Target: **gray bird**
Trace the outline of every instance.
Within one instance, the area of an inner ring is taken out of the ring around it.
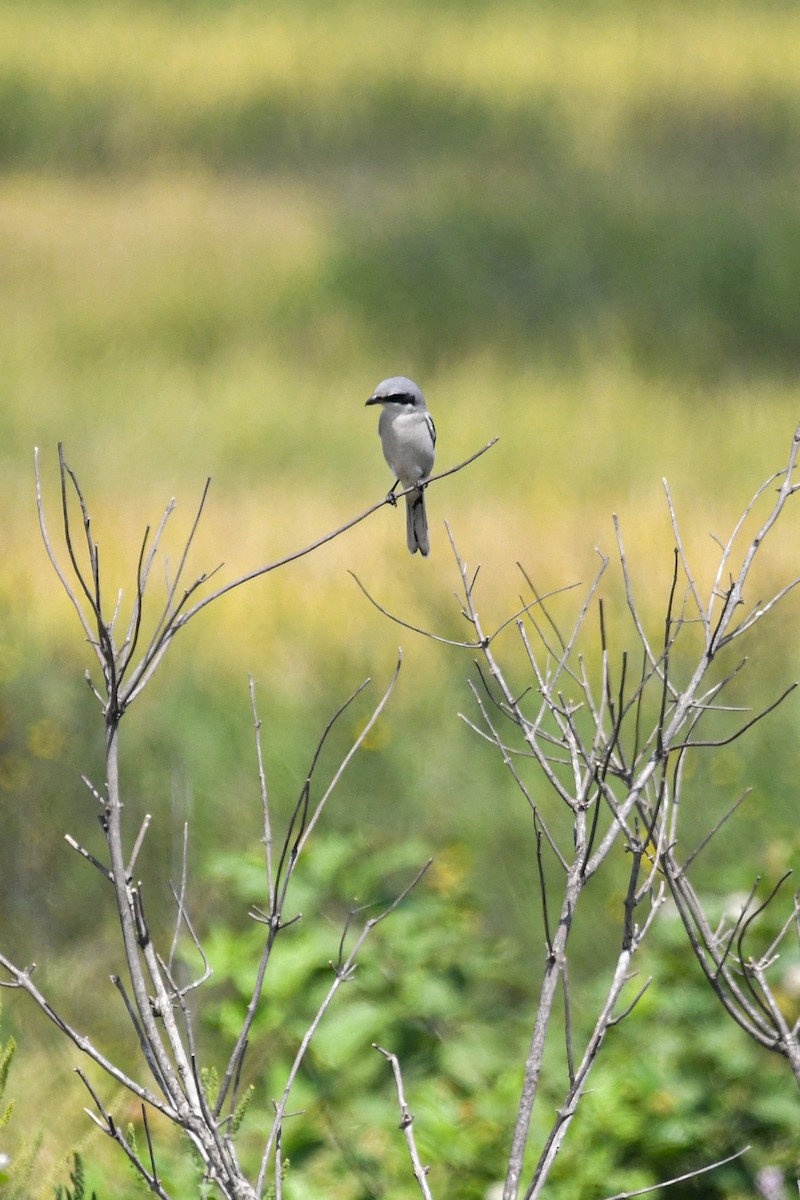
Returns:
[[[408,377],[396,376],[387,379],[378,384],[366,405],[380,404],[382,408],[378,429],[385,460],[396,477],[391,495],[399,484],[403,491],[428,478],[433,468],[436,431],[420,388]],[[413,554],[418,550],[426,557],[429,553],[429,541],[423,488],[419,487],[406,495],[407,515],[407,542],[409,551]]]

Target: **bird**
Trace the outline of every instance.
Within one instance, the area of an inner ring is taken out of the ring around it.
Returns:
[[[429,555],[429,542],[424,493],[424,484],[433,469],[436,437],[436,430],[421,390],[416,383],[404,376],[393,376],[380,382],[366,402],[366,406],[381,404],[382,408],[378,428],[385,460],[397,479],[389,495],[394,501],[394,492],[399,483],[403,491],[422,483],[406,495],[406,525],[408,550],[413,554],[419,551],[424,557]]]

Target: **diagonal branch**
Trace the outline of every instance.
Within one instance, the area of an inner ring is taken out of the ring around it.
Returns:
[[[288,1075],[282,1096],[275,1106],[276,1114],[271,1131],[264,1149],[256,1189],[257,1200],[263,1195],[267,1168],[273,1147],[280,1132],[292,1088],[315,1033],[340,987],[352,978],[360,950],[374,928],[392,914],[416,886],[430,866],[430,859],[417,873],[411,881],[379,915],[366,921],[350,952],[344,960],[336,963],[335,976],[312,1021],[303,1037]]]

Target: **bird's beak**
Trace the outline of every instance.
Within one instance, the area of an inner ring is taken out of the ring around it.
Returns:
[[[366,401],[365,406],[368,406],[380,403],[380,398],[374,395]]]

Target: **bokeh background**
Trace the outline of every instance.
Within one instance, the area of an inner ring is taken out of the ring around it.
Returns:
[[[459,582],[443,521],[469,564],[482,564],[480,598],[489,628],[519,606],[519,561],[543,593],[593,577],[600,552],[614,554],[613,512],[619,515],[646,618],[659,629],[671,577],[673,544],[661,480],[667,477],[699,579],[708,581],[716,549],[761,481],[785,462],[796,422],[800,329],[800,12],[793,0],[593,0],[531,3],[193,0],[4,0],[0,13],[0,901],[3,949],[32,961],[75,1018],[115,1044],[123,1023],[95,982],[115,967],[114,930],[101,880],[64,847],[64,831],[97,848],[93,803],[78,777],[101,772],[102,728],[82,675],[91,658],[43,552],[36,524],[32,447],[39,446],[48,523],[58,529],[57,442],[87,491],[110,591],[131,595],[141,534],[176,496],[169,551],[176,555],[208,475],[213,484],[192,560],[196,572],[223,563],[221,581],[302,546],[378,500],[390,482],[365,398],[385,375],[407,373],[422,385],[439,429],[438,465],[450,466],[498,435],[493,451],[428,493],[433,552],[427,562],[406,555],[401,514],[386,508],[323,550],[225,599],[178,638],[165,668],[128,719],[126,773],[132,822],[145,809],[156,817],[146,862],[162,883],[179,870],[183,820],[190,820],[198,924],[243,920],[260,817],[247,675],[256,678],[270,780],[278,811],[288,811],[324,721],[367,675],[377,698],[403,645],[404,665],[392,704],[333,805],[320,839],[320,887],[345,898],[379,886],[363,863],[386,861],[388,872],[433,854],[441,872],[396,936],[395,1016],[442,1007],[432,1044],[407,1039],[410,1055],[435,1060],[444,1092],[426,1100],[431,1160],[445,1162],[438,1194],[479,1197],[501,1172],[541,935],[531,911],[535,872],[524,809],[498,764],[457,716],[470,711],[470,657],[394,626],[367,604],[348,571],[402,619],[451,637],[465,634],[453,593]],[[757,1166],[796,1161],[789,1079],[730,1035],[687,1097],[700,1029],[717,1021],[674,961],[661,995],[685,998],[671,1049],[663,1006],[609,1074],[581,1141],[582,1167],[610,1140],[598,1113],[618,1113],[615,1137],[637,1107],[670,1128],[659,1159],[633,1140],[621,1156],[644,1175],[617,1175],[619,1160],[594,1165],[607,1192],[690,1168],[701,1117],[725,1094],[732,1104],[699,1139],[711,1158],[739,1120],[762,1157],[724,1178],[719,1195],[751,1195]],[[725,896],[796,862],[797,707],[792,705],[696,773],[700,810],[715,812],[750,783],[756,794],[708,866],[707,888]],[[20,998],[7,999],[2,1021],[20,1040],[14,1147],[41,1142],[33,1194],[50,1194],[65,1154],[86,1136],[73,1061]],[[382,1194],[373,1172],[392,1161],[394,1118],[387,1090],[362,1119],[391,1131],[365,1140],[332,1191],[326,1130],[295,1147],[295,1186],[348,1197]],[[747,698],[771,698],[797,674],[797,611],[790,604],[753,647]],[[419,981],[447,953],[422,951],[432,912],[453,943],[449,990],[397,999],[404,968]],[[798,528],[791,513],[764,564],[763,587],[796,571]],[[577,937],[588,988],[600,966],[605,911],[602,901]],[[366,699],[338,728],[331,751],[343,750],[369,713]],[[612,614],[622,595],[613,567],[606,586]],[[362,1053],[335,1025],[331,1043]],[[750,1079],[762,1080],[759,1127]],[[103,1147],[86,1149],[102,1180]],[[215,932],[221,961],[231,944]]]

